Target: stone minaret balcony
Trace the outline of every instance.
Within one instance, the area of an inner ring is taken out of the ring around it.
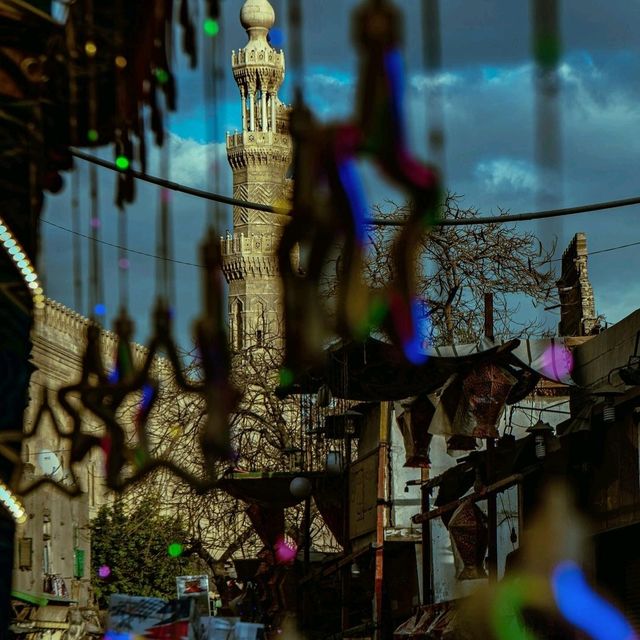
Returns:
[[[278,97],[278,91],[284,79],[285,73],[285,60],[283,52],[273,49],[267,39],[268,32],[275,22],[275,12],[267,0],[247,0],[242,8],[240,16],[242,25],[247,31],[250,40],[242,50],[232,52],[232,66],[234,77],[239,88],[241,97],[242,130],[251,132],[260,131],[268,131],[277,132],[279,127],[284,133],[286,128],[286,119],[283,115]]]
[[[285,58],[283,52],[275,50],[267,40],[268,32],[275,22],[275,12],[267,0],[246,0],[241,10],[240,19],[249,39],[245,47],[232,53],[231,61],[234,78],[239,88],[242,130],[226,135],[227,154],[233,173],[235,198],[267,204],[275,204],[284,199],[285,179],[291,161],[292,153],[288,122],[289,108],[279,100],[278,93],[285,76]],[[234,232],[246,234],[269,232],[265,225],[282,225],[287,219],[281,216],[256,212],[237,206],[234,210]]]
[[[279,236],[271,233],[253,234],[247,236],[240,234],[228,234],[220,239],[223,259],[223,271],[228,282],[250,278],[277,277],[278,271],[276,253],[279,241]]]

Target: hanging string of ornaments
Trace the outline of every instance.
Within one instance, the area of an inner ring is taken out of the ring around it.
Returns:
[[[285,318],[285,361],[281,373],[281,386],[287,389],[307,367],[321,363],[326,336],[335,334],[348,339],[363,340],[372,331],[383,329],[412,364],[420,365],[427,359],[421,348],[426,333],[424,323],[428,313],[415,293],[414,265],[419,245],[428,229],[438,220],[443,192],[437,170],[418,161],[408,149],[403,99],[404,83],[401,53],[401,20],[399,11],[388,0],[371,0],[362,4],[353,16],[353,33],[360,60],[357,107],[353,123],[318,125],[305,103],[299,86],[290,120],[294,146],[294,187],[291,222],[285,229],[278,253],[280,270],[284,288]],[[383,293],[370,291],[363,279],[363,271],[368,205],[356,164],[359,159],[370,159],[392,183],[406,191],[409,197],[410,212],[393,244],[392,255],[394,279]],[[342,244],[342,276],[338,285],[336,322],[331,324],[321,308],[320,280],[334,242],[339,238]],[[300,3],[295,3],[291,12],[294,42],[300,43]],[[297,258],[302,252],[309,256],[301,274]],[[295,61],[301,64],[299,44],[293,47]],[[302,70],[293,68],[297,78]],[[328,195],[322,196],[323,187]]]

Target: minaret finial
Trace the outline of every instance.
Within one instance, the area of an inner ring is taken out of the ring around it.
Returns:
[[[246,0],[240,12],[240,20],[242,25],[248,33],[250,39],[257,39],[255,38],[265,39],[269,30],[275,23],[275,12],[268,0]]]

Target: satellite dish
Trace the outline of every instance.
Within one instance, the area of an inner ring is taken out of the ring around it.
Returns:
[[[64,476],[62,465],[55,453],[47,449],[43,449],[37,453],[37,461],[38,465],[42,471],[43,475],[51,477],[54,481],[61,481]]]

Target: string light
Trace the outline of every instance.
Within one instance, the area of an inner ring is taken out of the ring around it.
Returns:
[[[0,480],[0,501],[9,512],[17,523],[21,524],[27,521],[27,515],[24,507],[16,495]]]
[[[118,68],[122,69],[126,68],[127,64],[127,61],[125,57],[121,55],[117,55],[115,59],[115,64]]]
[[[173,542],[168,547],[168,555],[171,557],[176,558],[183,554],[183,546],[177,542]]]
[[[98,131],[94,129],[89,129],[87,133],[87,137],[88,141],[93,142],[97,142],[99,137]]]
[[[0,240],[5,250],[14,263],[31,292],[35,310],[40,310],[44,308],[44,293],[37,273],[33,265],[26,255],[25,251],[8,227],[3,218],[0,216]]]
[[[93,57],[96,55],[97,51],[97,47],[94,42],[88,40],[85,44],[85,52],[88,57]]]

